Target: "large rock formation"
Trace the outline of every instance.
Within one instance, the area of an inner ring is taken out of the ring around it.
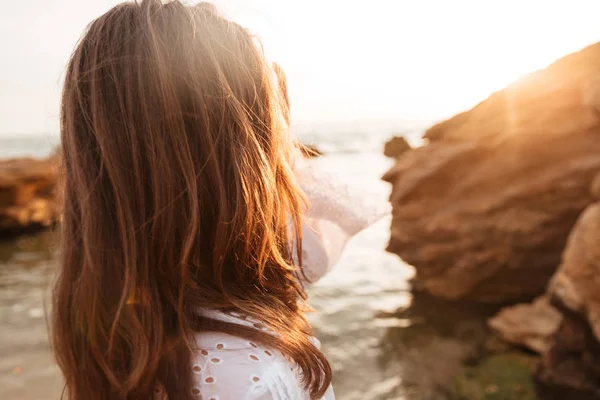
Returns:
[[[568,235],[580,214],[592,201],[589,184],[600,169],[600,44],[596,44],[556,62],[546,69],[529,75],[494,94],[472,109],[434,126],[425,133],[428,145],[404,152],[384,178],[392,184],[393,221],[388,249],[416,268],[415,286],[440,297],[488,302],[514,302],[541,294],[557,266]]]
[[[562,321],[557,332],[552,338],[550,350],[544,357],[537,377],[540,394],[546,399],[600,399],[600,223],[600,203],[595,203],[584,212],[570,236],[563,257],[563,262],[548,286],[548,295],[555,307],[563,314]]]
[[[28,229],[50,225],[57,217],[57,210],[54,190],[57,179],[56,157],[44,160],[25,158],[0,161],[0,236],[10,236]]]

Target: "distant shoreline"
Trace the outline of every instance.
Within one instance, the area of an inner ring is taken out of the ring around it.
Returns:
[[[292,133],[307,145],[314,145],[325,153],[381,152],[386,141],[393,136],[404,135],[413,146],[419,145],[421,133],[433,122],[423,122],[418,124],[414,121],[396,120],[350,120],[338,122],[323,122],[299,123],[292,126]],[[44,158],[49,156],[60,143],[59,133],[0,133],[0,160],[25,157]]]

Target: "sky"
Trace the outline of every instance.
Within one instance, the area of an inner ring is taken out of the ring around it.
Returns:
[[[282,65],[288,75],[293,117],[295,122],[373,120],[377,119],[434,120],[445,118],[470,107],[525,73],[544,67],[556,59],[600,40],[598,24],[600,0],[227,0],[214,0],[218,7],[230,18],[246,26],[262,40],[268,57]],[[75,44],[89,22],[119,2],[114,0],[3,0],[0,24],[0,135],[26,135],[57,132],[61,84],[66,63]]]

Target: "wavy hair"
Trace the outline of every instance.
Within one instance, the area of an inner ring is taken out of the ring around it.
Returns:
[[[159,383],[171,399],[191,399],[192,378],[190,364],[195,332],[218,331],[250,339],[277,348],[300,366],[305,386],[313,398],[321,398],[331,381],[331,369],[323,354],[309,340],[310,328],[304,316],[306,294],[300,281],[302,274],[301,218],[306,204],[292,174],[290,157],[294,144],[287,132],[287,108],[273,71],[250,32],[219,15],[214,6],[204,3],[187,7],[179,1],[146,0],[119,5],[91,23],[68,63],[61,106],[62,169],[61,196],[63,206],[60,271],[54,287],[52,329],[53,349],[65,379],[65,394],[70,400],[149,399]],[[278,334],[274,334],[198,316],[201,308],[227,311],[234,310],[258,319]]]

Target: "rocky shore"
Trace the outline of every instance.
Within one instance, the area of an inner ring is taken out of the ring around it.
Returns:
[[[508,306],[489,320],[489,327],[504,341],[539,355],[534,379],[537,396],[542,399],[600,399],[600,251],[597,244],[600,239],[600,58],[600,43],[558,60],[547,68],[524,77],[486,99],[472,109],[431,127],[425,134],[427,145],[393,154],[397,162],[382,178],[392,184],[393,219],[388,249],[416,268],[413,289],[447,300]]]
[[[8,237],[15,236],[21,233],[49,226],[58,218],[55,196],[55,188],[58,175],[56,156],[45,159],[21,158],[0,161],[0,237]]]

